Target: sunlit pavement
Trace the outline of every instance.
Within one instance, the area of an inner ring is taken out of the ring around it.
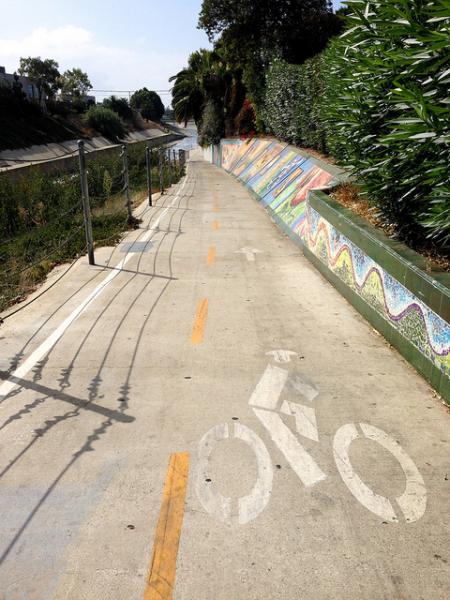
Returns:
[[[1,472],[0,599],[6,600],[171,598],[179,600],[358,599],[445,599],[450,587],[449,499],[450,481],[450,415],[429,387],[395,351],[390,348],[305,259],[298,248],[280,232],[246,189],[229,175],[202,160],[199,151],[192,153],[186,178],[142,213],[142,229],[129,233],[119,247],[96,250],[97,267],[89,267],[84,257],[56,287],[0,327],[0,367],[2,374],[0,414]]]

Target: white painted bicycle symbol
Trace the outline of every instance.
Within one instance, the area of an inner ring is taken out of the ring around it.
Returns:
[[[248,401],[255,414],[304,486],[310,488],[325,480],[328,476],[300,442],[300,436],[319,443],[319,434],[313,402],[319,393],[315,386],[285,369],[269,364]],[[333,452],[337,469],[344,483],[355,498],[367,509],[385,521],[398,523],[399,519],[390,499],[376,493],[362,480],[353,467],[349,455],[350,447],[356,439],[365,438],[378,443],[396,459],[402,468],[406,482],[404,492],[395,500],[406,522],[411,523],[421,518],[425,512],[427,500],[426,489],[422,476],[413,461],[396,440],[380,429],[367,423],[349,423],[340,427],[334,435]],[[249,494],[238,499],[238,524],[245,524],[256,518],[266,507],[270,499],[273,481],[273,466],[267,447],[255,431],[237,421],[231,427],[226,423],[219,424],[208,431],[200,441],[199,450],[196,489],[198,497],[205,510],[219,520],[226,521],[232,519],[232,499],[219,493],[209,477],[210,457],[216,445],[224,440],[233,438],[242,440],[250,446],[256,457],[258,473],[255,485]],[[288,380],[290,384],[306,403],[287,401],[280,402],[280,396]],[[268,354],[277,362],[289,362],[293,352],[278,350]],[[294,417],[296,434],[282,421],[280,413]]]

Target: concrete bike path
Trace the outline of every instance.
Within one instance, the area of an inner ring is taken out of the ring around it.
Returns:
[[[174,598],[179,600],[328,599],[444,599],[450,586],[449,501],[449,414],[429,387],[313,268],[239,182],[193,153],[186,178],[143,214],[142,228],[129,234],[117,248],[97,251],[98,267],[89,268],[83,258],[56,287],[0,327],[0,445],[0,596],[1,600]]]

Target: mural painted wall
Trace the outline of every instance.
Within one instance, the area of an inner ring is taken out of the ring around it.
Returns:
[[[250,140],[222,140],[218,157],[213,151],[213,162],[234,175],[255,193],[265,205],[269,207],[295,234],[302,237],[304,229],[306,198],[308,190],[327,187],[336,182],[336,177],[324,168],[318,166],[314,160],[301,154],[290,146],[273,140],[254,138]]]
[[[386,321],[386,327],[396,330],[440,371],[442,381],[450,383],[450,325],[440,316],[384,269],[359,247],[353,243],[313,208],[307,200],[308,192],[314,189],[322,189],[334,185],[341,177],[339,170],[274,140],[262,139],[246,140],[223,140],[212,154],[212,160],[216,165],[224,168],[247,186],[283,225],[289,229],[328,269],[378,313]]]
[[[443,373],[450,378],[450,325],[414,295],[398,281],[390,275],[310,206],[308,206],[304,240],[310,251],[349,287],[361,297],[409,341]]]

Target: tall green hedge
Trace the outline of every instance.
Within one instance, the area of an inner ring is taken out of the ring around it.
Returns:
[[[272,63],[268,73],[265,117],[268,126],[276,135],[291,142],[330,152],[342,164],[350,168],[386,221],[395,226],[400,237],[413,245],[430,236],[444,249],[450,246],[450,101],[448,97],[450,78],[450,0],[380,0],[376,1],[348,0],[351,11],[346,32],[338,39],[333,41],[323,54],[300,65],[289,65],[279,60]]]
[[[264,120],[269,129],[278,137],[291,143],[313,148],[323,152],[327,151],[325,122],[321,118],[324,90],[322,73],[325,61],[324,56],[320,54],[299,65],[290,64],[279,58],[272,61],[267,72],[266,85],[266,97],[263,115]]]

